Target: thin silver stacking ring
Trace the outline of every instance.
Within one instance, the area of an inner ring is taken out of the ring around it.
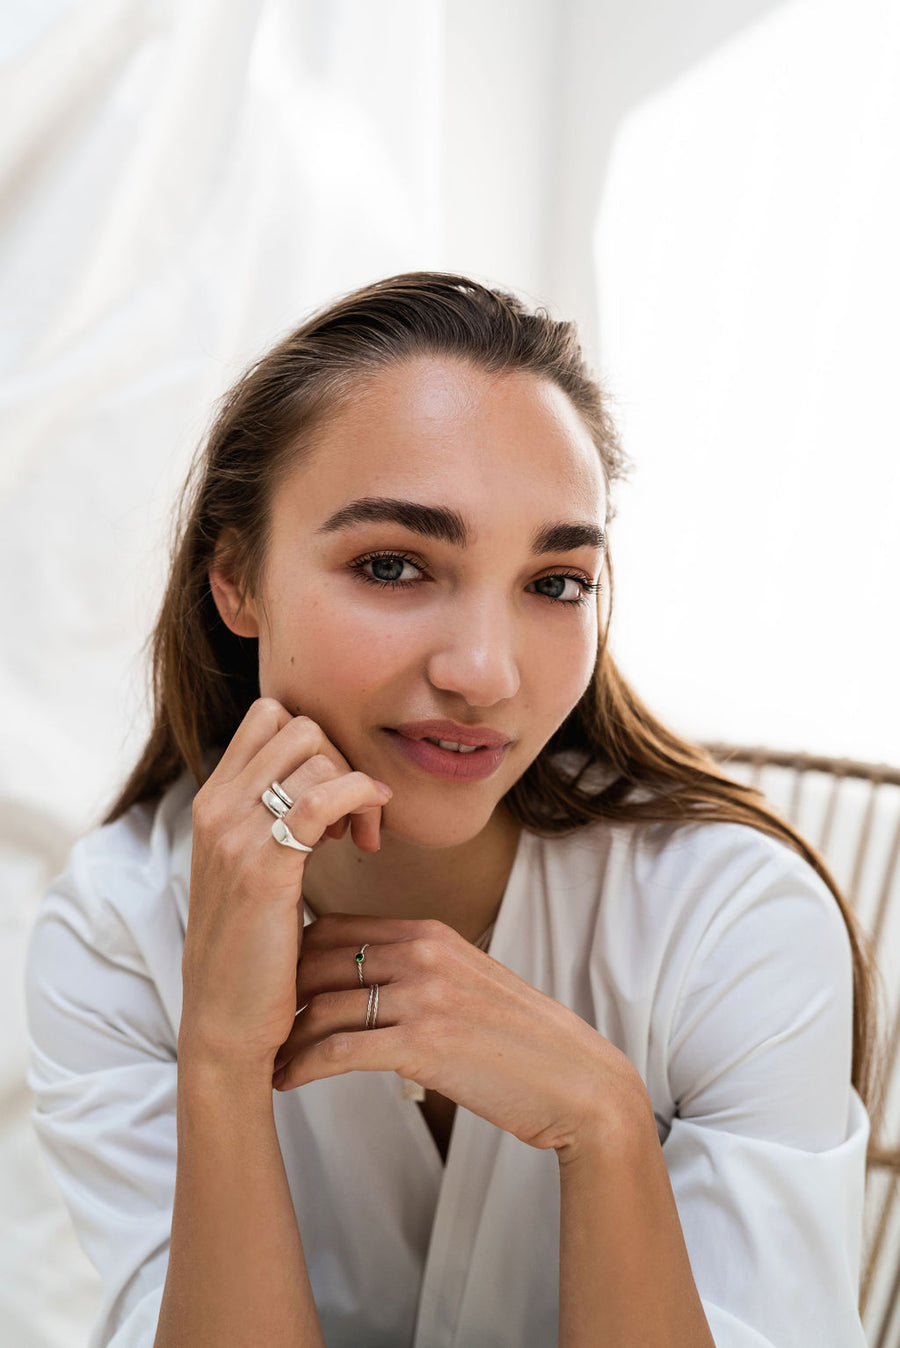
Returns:
[[[363,971],[363,965],[365,957],[365,952],[370,943],[365,943],[355,957],[358,973],[360,985],[366,988]]]
[[[365,1028],[367,1030],[376,1028],[379,994],[379,985],[375,984],[370,988],[367,1009]]]

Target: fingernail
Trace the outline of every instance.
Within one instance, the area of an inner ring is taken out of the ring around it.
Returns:
[[[389,796],[392,795],[392,789],[386,784],[376,779],[372,779],[375,781],[375,785],[385,794]]]

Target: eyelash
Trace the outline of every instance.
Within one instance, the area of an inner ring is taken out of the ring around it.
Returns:
[[[377,559],[398,560],[414,567],[425,574],[425,569],[413,558],[402,552],[387,551],[369,553],[354,560],[350,565],[351,569],[363,582],[377,586],[382,589],[406,589],[420,582],[413,580],[381,580],[362,570],[366,564]],[[565,600],[535,592],[537,596],[545,599],[554,604],[561,604],[565,606],[580,606],[586,604],[589,596],[598,593],[602,588],[601,583],[590,581],[579,575],[565,572],[553,572],[538,579],[549,579],[556,576],[574,581],[581,587],[583,592],[581,596],[572,600]]]

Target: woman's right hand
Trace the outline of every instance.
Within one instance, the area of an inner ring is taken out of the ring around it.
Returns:
[[[273,817],[261,801],[262,792],[277,780],[295,803],[285,818],[295,838],[311,847],[326,835],[340,838],[349,820],[352,839],[362,851],[375,852],[380,846],[381,812],[391,791],[364,773],[353,770],[317,724],[305,716],[294,717],[276,700],[262,697],[251,706],[213,773],[196,795],[193,807],[193,845],[188,923],[182,960],[183,1002],[178,1055],[226,1066],[271,1067],[277,1052],[291,1031],[297,1009],[297,971],[303,927],[301,886],[308,853],[277,844],[271,833]]]

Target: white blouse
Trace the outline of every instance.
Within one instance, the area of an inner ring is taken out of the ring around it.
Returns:
[[[697,1285],[717,1348],[865,1348],[857,1307],[868,1117],[850,1082],[852,979],[849,939],[835,899],[807,864],[788,847],[744,825],[592,825],[551,841],[523,831],[489,947],[491,956],[579,1014],[628,1056],[648,1089]],[[181,957],[188,910],[192,786],[183,778],[156,807],[141,806],[82,840],[41,906],[28,951],[26,982],[35,1124],[86,1251],[103,1278],[102,1307],[88,1348],[152,1348],[166,1272],[176,1170],[176,1051],[182,1000]],[[418,1105],[404,1098],[397,1074],[354,1072],[274,1095],[275,1120],[324,1335],[329,1348],[550,1348],[557,1343],[559,1200],[558,1161],[458,1106],[445,1167]]]

